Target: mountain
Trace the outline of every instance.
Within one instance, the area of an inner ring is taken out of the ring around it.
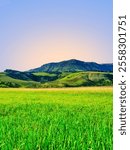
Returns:
[[[6,69],[4,72],[0,73],[0,87],[17,87],[40,88],[47,87],[45,88],[54,87],[72,87],[91,86],[111,86],[113,83],[113,72],[112,74],[113,69],[113,65],[111,64],[100,64],[93,62],[84,62],[79,60],[73,59],[69,60],[68,60],[55,63],[49,63],[41,66],[41,67],[27,71],[22,72],[16,70]]]
[[[29,72],[51,72],[49,73],[54,72],[69,72],[90,71],[108,72],[112,72],[113,70],[113,64],[100,64],[93,62],[86,62],[74,59],[70,59],[72,60],[69,60],[58,62],[45,64],[40,67],[33,69],[29,70]]]

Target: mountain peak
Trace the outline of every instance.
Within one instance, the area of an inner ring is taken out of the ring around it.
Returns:
[[[71,60],[67,60],[65,61],[76,62],[81,60],[73,59],[69,59]]]

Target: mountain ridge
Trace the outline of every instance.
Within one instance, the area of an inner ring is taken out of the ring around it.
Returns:
[[[95,71],[108,72],[112,72],[113,70],[113,64],[111,63],[107,63],[99,64],[95,62],[87,62],[75,59],[69,59],[71,60],[66,60],[58,62],[53,62],[45,64],[44,64],[41,66],[33,69],[27,70],[30,72],[70,72],[85,71]]]
[[[113,83],[113,75],[112,70],[113,72],[113,64],[99,64],[95,62],[86,62],[74,59],[69,59],[71,60],[67,60],[59,62],[54,62],[42,65],[43,66],[27,71],[19,71],[15,70],[7,69],[3,72],[0,73],[0,87],[16,87],[39,88],[43,88],[64,87],[71,87],[92,86],[111,86]]]

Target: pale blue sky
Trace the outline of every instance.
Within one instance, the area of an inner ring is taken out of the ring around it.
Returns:
[[[64,60],[70,59],[74,58],[86,61],[94,61],[98,63],[112,63],[112,0],[47,0],[0,0],[0,72],[7,68],[19,70],[26,70],[40,66],[45,63]]]

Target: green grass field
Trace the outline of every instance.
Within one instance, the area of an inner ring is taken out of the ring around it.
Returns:
[[[0,89],[0,150],[112,150],[113,143],[112,132],[113,134],[112,115],[112,87],[87,87],[85,88],[68,88],[54,89]]]

